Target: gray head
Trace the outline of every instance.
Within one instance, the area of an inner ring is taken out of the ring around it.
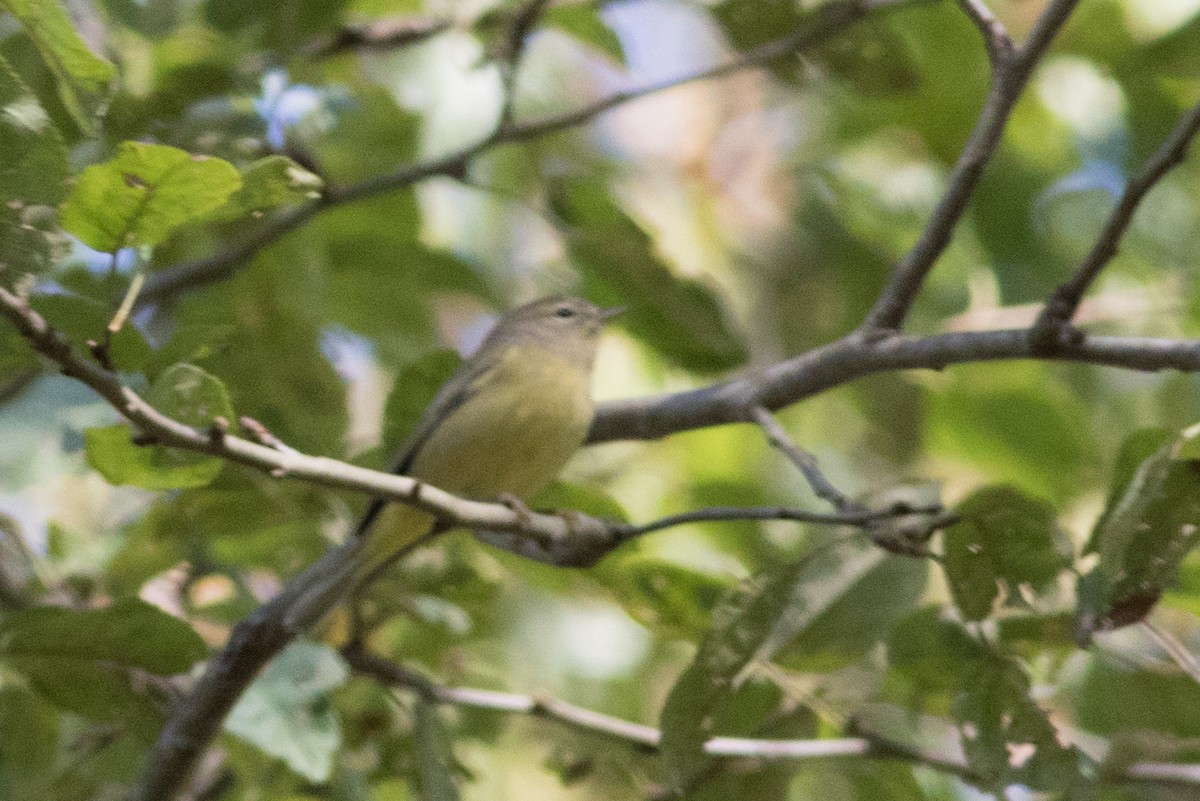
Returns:
[[[558,296],[552,296],[533,301],[512,309],[500,319],[481,346],[480,351],[517,342],[529,342],[573,360],[578,359],[590,363],[604,323],[623,310],[622,308],[603,308],[581,298]]]

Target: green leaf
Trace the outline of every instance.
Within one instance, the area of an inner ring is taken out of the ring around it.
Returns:
[[[397,374],[385,404],[383,430],[381,445],[384,453],[389,455],[398,451],[413,432],[425,410],[441,387],[455,371],[463,360],[453,349],[438,349],[425,354],[403,366]]]
[[[200,457],[190,453],[155,445],[137,445],[132,440],[133,431],[126,423],[89,429],[84,432],[86,460],[111,484],[135,486],[152,490],[170,490],[204,486],[212,482],[221,471],[224,463],[218,458]]]
[[[817,553],[796,578],[793,592],[756,657],[764,660],[777,658],[790,669],[812,672],[829,672],[853,663],[886,638],[897,621],[911,612],[927,584],[928,564],[923,560],[891,554],[870,543],[846,543]]]
[[[60,607],[36,607],[10,614],[0,625],[0,657],[7,660],[34,658],[50,660],[67,665],[100,663],[140,669],[158,675],[171,675],[185,671],[207,655],[207,647],[190,626],[142,600],[130,598],[117,601],[105,608],[92,610],[76,610]]]
[[[624,64],[624,52],[618,37],[603,21],[598,8],[585,4],[554,6],[543,13],[542,21],[545,25],[559,28],[573,37],[604,54],[619,64]]]
[[[65,106],[83,131],[92,132],[98,114],[107,95],[109,83],[116,73],[113,65],[90,51],[76,32],[63,5],[55,0],[0,0],[0,4],[20,22],[38,49],[46,65],[55,76],[59,93]]]
[[[104,341],[107,331],[107,326],[115,311],[111,306],[86,297],[64,294],[33,295],[29,301],[31,307],[68,338],[74,346],[79,347],[89,341]],[[113,366],[120,370],[133,372],[140,371],[151,356],[151,350],[142,333],[133,324],[127,324],[108,339],[108,355]]]
[[[345,683],[350,672],[339,654],[330,647],[299,641],[275,657],[238,700],[225,723],[226,730],[282,761],[298,774],[313,782],[327,782],[332,772],[334,757],[341,743],[341,730],[337,714],[330,704],[329,694]]]
[[[895,627],[887,649],[893,677],[901,680],[908,698],[937,696],[958,724],[965,753],[972,768],[984,778],[983,787],[989,790],[1017,782],[1036,789],[1065,789],[1078,780],[1080,756],[1072,749],[1062,747],[1052,724],[1030,696],[1031,686],[1026,672],[1018,662],[970,635],[959,623],[944,618],[938,608],[932,606],[906,618]]]
[[[987,648],[972,637],[958,624],[944,618],[937,607],[927,607],[901,620],[892,631],[887,650],[889,662],[895,672],[904,678],[920,694],[949,692],[958,687],[966,674],[976,670],[988,656]]]
[[[6,155],[0,166],[0,203],[8,205],[18,202],[22,205],[56,205],[62,198],[68,173],[66,148],[62,138],[34,94],[13,71],[8,62],[0,57],[0,151]]]
[[[1075,693],[1079,725],[1085,730],[1109,737],[1123,731],[1140,730],[1169,733],[1181,737],[1200,738],[1200,685],[1191,677],[1181,673],[1168,673],[1156,670],[1138,669],[1102,658],[1093,658]]]
[[[241,174],[230,164],[220,159],[192,154],[174,147],[124,141],[114,159],[85,169],[60,208],[62,226],[94,249],[111,253],[122,247],[158,244],[179,227],[220,207],[242,183]]]
[[[213,212],[213,218],[224,220],[260,215],[262,211],[281,206],[301,203],[318,198],[324,185],[323,180],[285,156],[272,155],[254,162],[241,173],[241,187],[231,194],[227,201]]]
[[[714,721],[733,692],[741,672],[769,641],[782,609],[786,608],[794,593],[798,580],[827,549],[819,548],[798,560],[759,574],[725,596],[712,613],[712,623],[692,662],[672,687],[660,716],[660,725],[663,733],[661,747],[669,781],[677,788],[683,788],[706,764],[702,746],[713,734]]]
[[[979,620],[989,615],[1002,587],[1007,589],[1009,599],[1019,599],[1018,586],[1028,585],[1035,591],[1043,591],[1070,562],[1071,542],[1057,525],[1054,508],[1046,502],[1029,497],[1014,487],[1001,485],[980,489],[962,501],[957,510],[961,520],[943,533],[945,571],[956,604],[968,620]]]
[[[1097,525],[1089,545],[1100,557],[1094,569],[1080,580],[1077,638],[1086,643],[1094,631],[1112,629],[1141,620],[1154,606],[1168,585],[1175,580],[1180,564],[1200,539],[1200,459],[1194,458],[1200,427],[1194,426],[1171,439],[1144,459],[1113,498]],[[1136,441],[1127,442],[1118,469],[1126,475],[1130,455],[1147,450],[1157,436],[1140,435]]]
[[[595,568],[629,615],[643,625],[661,631],[664,635],[693,639],[702,636],[711,622],[710,611],[730,588],[730,582],[725,578],[631,550],[606,558]]]
[[[459,794],[453,778],[454,759],[451,750],[451,741],[434,704],[422,697],[417,700],[415,710],[416,715],[415,724],[416,748],[422,799],[426,801],[457,801]]]
[[[984,668],[970,677],[969,684],[955,697],[954,712],[963,733],[963,747],[971,767],[991,779],[990,786],[998,789],[1017,782],[1033,789],[1063,791],[1079,780],[1079,757],[1075,751],[1060,744],[1056,731],[1045,714],[1030,697],[1030,682],[1023,669],[1011,660],[994,657],[984,663]]]
[[[629,522],[629,517],[619,502],[609,494],[598,489],[560,481],[554,481],[530,500],[528,504],[531,509],[558,511],[574,510],[595,517],[607,520],[625,523]]]
[[[180,489],[207,485],[219,474],[224,464],[223,459],[158,445],[137,445],[131,440],[131,428],[123,423],[111,426],[89,429],[85,432],[85,449],[89,463],[111,483],[117,485],[128,484],[149,489]],[[187,425],[206,430],[218,416],[231,421],[234,415],[228,393],[221,381],[193,365],[177,364],[166,369],[156,380],[146,395],[146,400],[159,411]]]
[[[59,717],[55,710],[37,696],[25,689],[14,685],[0,686],[0,798],[34,798],[36,793],[45,793],[52,778],[60,741]]]
[[[677,277],[655,253],[652,241],[607,195],[596,182],[573,181],[559,184],[554,197],[557,212],[572,227],[566,238],[570,259],[584,273],[586,291],[595,300],[606,305],[624,305],[629,309],[621,316],[621,325],[681,367],[699,371],[723,371],[744,363],[747,353],[740,338],[731,327],[716,292],[699,280]]]

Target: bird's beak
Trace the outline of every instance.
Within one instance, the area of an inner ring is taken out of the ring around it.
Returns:
[[[603,308],[599,310],[599,317],[602,322],[606,322],[611,319],[625,312],[629,308],[626,306],[615,307]]]

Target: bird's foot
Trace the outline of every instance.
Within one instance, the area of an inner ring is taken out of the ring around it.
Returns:
[[[498,502],[513,511],[517,519],[519,527],[523,530],[529,530],[532,526],[533,511],[518,497],[510,493],[501,493],[497,498]]]

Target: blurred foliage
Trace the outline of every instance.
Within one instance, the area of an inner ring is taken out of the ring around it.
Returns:
[[[201,429],[250,417],[292,448],[377,468],[386,466],[433,395],[502,309],[537,295],[568,291],[627,308],[600,352],[595,391],[603,399],[678,390],[761,368],[854,330],[933,209],[979,111],[990,77],[977,31],[952,2],[911,2],[848,27],[802,54],[646,99],[549,135],[494,144],[413,184],[396,177],[488,136],[498,112],[517,1],[359,0],[242,3],[236,0],[0,0],[0,282],[19,291],[83,353],[89,347],[160,411]],[[1021,792],[1076,801],[1196,798],[1196,786],[1101,786],[1137,761],[1200,762],[1200,581],[1196,378],[1037,362],[972,364],[939,372],[878,375],[806,400],[779,417],[840,489],[876,503],[942,497],[956,520],[928,543],[935,559],[893,554],[860,533],[771,521],[684,525],[638,538],[586,571],[557,569],[494,550],[457,531],[414,553],[365,592],[354,611],[364,647],[443,683],[551,697],[663,730],[661,754],[550,721],[451,704],[359,677],[327,643],[297,642],[268,666],[239,701],[218,742],[223,759],[199,797],[254,801],[659,797],[916,801]],[[350,531],[369,501],[150,444],[70,380],[51,374],[6,324],[0,345],[0,800],[122,798],[180,689],[248,613]],[[1021,326],[1086,252],[1122,184],[1200,93],[1200,17],[1195,3],[1097,0],[1081,4],[1033,77],[959,228],[912,310],[913,333]],[[839,11],[785,0],[590,2],[551,2],[525,43],[514,112],[518,124],[571,111],[612,93],[700,71]],[[532,504],[639,522],[704,506],[820,506],[799,476],[750,426],[723,426],[645,443],[590,447]],[[1193,157],[1154,189],[1080,313],[1090,332],[1196,337],[1200,297],[1191,264],[1200,248],[1200,163]],[[815,738],[858,732],[891,746],[964,761],[962,777],[903,760],[712,760],[701,750],[706,737]],[[998,0],[993,10],[1019,39],[1031,29],[1038,5]],[[425,31],[401,44],[343,48],[354,31]],[[106,330],[122,299],[145,278],[151,289],[118,333]],[[187,264],[220,274],[167,292],[152,288]]]

